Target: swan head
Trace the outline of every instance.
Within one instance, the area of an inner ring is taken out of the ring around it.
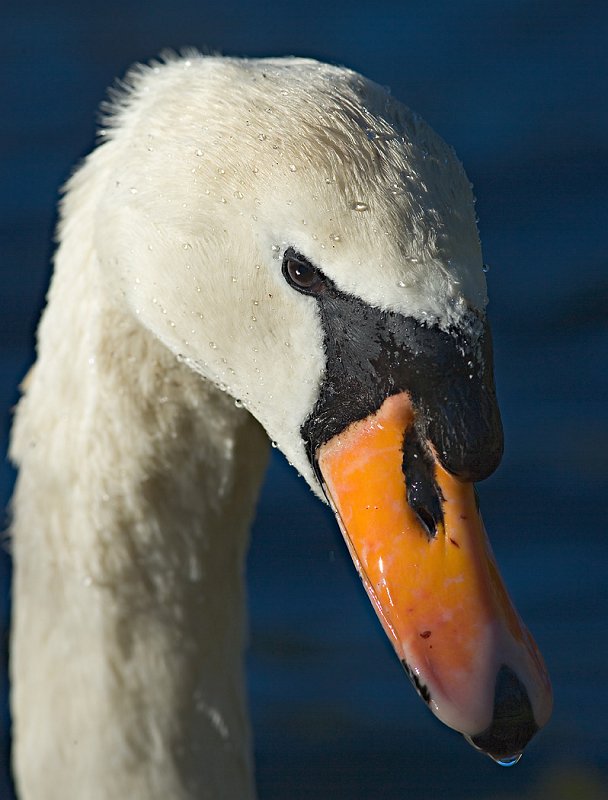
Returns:
[[[416,688],[435,714],[497,760],[514,759],[551,713],[550,689],[540,654],[512,607],[494,564],[476,504],[473,484],[495,470],[502,452],[502,430],[495,396],[485,280],[470,185],[453,151],[417,116],[378,86],[351,71],[301,59],[246,60],[193,57],[138,70],[129,77],[130,90],[115,101],[106,141],[95,154],[103,190],[97,210],[95,248],[122,301],[175,355],[226,391],[255,416],[316,493],[331,503],[356,565],[384,627]]]

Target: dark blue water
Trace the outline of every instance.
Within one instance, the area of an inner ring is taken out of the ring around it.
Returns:
[[[480,486],[482,508],[504,575],[520,610],[541,646],[553,677],[556,703],[553,721],[515,769],[500,770],[432,718],[411,690],[370,609],[329,515],[275,453],[261,501],[250,556],[251,646],[248,664],[261,800],[434,798],[603,797],[608,780],[608,643],[607,540],[608,260],[608,5],[604,2],[451,0],[318,2],[154,0],[88,5],[76,0],[5,2],[0,13],[3,38],[0,56],[0,369],[1,430],[4,448],[17,384],[33,357],[32,334],[48,280],[50,244],[57,190],[76,159],[92,145],[94,112],[108,84],[134,60],[151,57],[164,47],[190,44],[240,55],[307,54],[360,69],[418,110],[455,147],[476,187],[481,232],[488,263],[498,385],[507,438],[507,453],[497,474]],[[6,672],[0,671],[1,800],[8,798]],[[9,564],[6,555],[0,556],[0,649],[6,662]],[[0,501],[8,501],[13,477],[7,464],[0,464]],[[558,769],[579,770],[570,787]]]

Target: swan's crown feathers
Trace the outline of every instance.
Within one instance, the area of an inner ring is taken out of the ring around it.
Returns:
[[[132,157],[144,156],[138,183],[146,180],[156,194],[163,181],[172,183],[164,186],[180,225],[184,201],[213,208],[213,214],[254,228],[264,257],[275,245],[297,247],[348,291],[377,305],[448,326],[460,321],[468,305],[482,311],[487,301],[470,184],[455,154],[427,124],[383,88],[352,71],[307,59],[287,58],[251,60],[189,55],[132,69],[116,96],[108,120],[110,137],[129,142]],[[154,175],[151,154],[155,149],[159,152],[158,172]]]

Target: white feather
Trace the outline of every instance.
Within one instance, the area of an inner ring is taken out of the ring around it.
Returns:
[[[133,70],[113,105],[101,143],[70,180],[63,205],[54,277],[38,338],[38,356],[17,412],[11,452],[21,471],[14,499],[15,608],[12,654],[16,778],[22,800],[185,800],[191,798],[246,800],[254,794],[241,658],[244,640],[242,569],[248,529],[265,465],[268,435],[319,493],[298,431],[315,405],[324,368],[323,335],[314,299],[292,291],[281,275],[282,251],[293,245],[345,290],[372,304],[446,326],[462,323],[467,308],[485,308],[485,285],[470,186],[455,155],[427,125],[378,86],[348,70],[301,59],[242,60],[191,56]]]

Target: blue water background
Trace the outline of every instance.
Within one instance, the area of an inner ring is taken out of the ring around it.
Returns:
[[[238,55],[308,55],[351,66],[383,84],[418,111],[455,147],[475,185],[490,288],[498,387],[506,433],[506,454],[498,473],[479,487],[486,523],[510,591],[543,650],[555,685],[555,714],[517,768],[502,771],[433,719],[411,689],[368,604],[330,515],[275,452],[253,533],[249,570],[251,633],[248,669],[261,800],[310,798],[409,800],[550,796],[539,789],[558,768],[578,765],[599,785],[608,783],[607,491],[608,301],[608,3],[573,0],[546,2],[462,0],[295,2],[124,0],[93,4],[75,0],[5,0],[0,11],[0,372],[1,433],[4,450],[17,385],[33,358],[33,332],[47,286],[57,189],[93,141],[95,110],[107,86],[133,62],[187,44]],[[10,799],[6,697],[9,559],[0,555],[0,624],[4,663],[0,675],[0,800]],[[7,503],[14,477],[8,465],[0,463],[0,502]]]

